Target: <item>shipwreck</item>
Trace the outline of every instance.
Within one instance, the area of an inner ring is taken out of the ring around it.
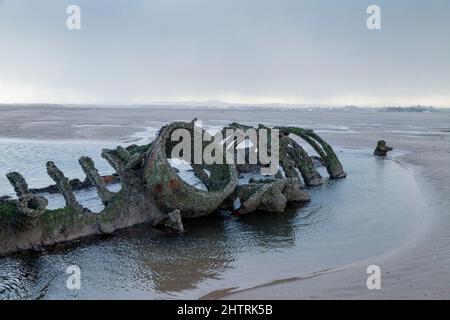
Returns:
[[[261,211],[282,213],[289,202],[306,202],[311,198],[305,188],[322,184],[323,180],[317,169],[318,165],[325,166],[330,179],[339,179],[347,176],[342,165],[332,147],[312,130],[295,127],[284,127],[270,128],[260,125],[254,130],[275,130],[279,139],[279,168],[275,174],[251,179],[245,183],[240,183],[239,178],[242,174],[256,172],[268,164],[260,162],[252,164],[203,163],[191,165],[193,173],[204,184],[205,189],[197,188],[182,179],[176,167],[171,166],[170,158],[174,143],[171,138],[174,131],[181,128],[194,133],[196,129],[208,134],[192,122],[175,122],[163,127],[153,142],[142,146],[134,145],[102,150],[102,156],[116,172],[114,176],[102,177],[90,157],[80,157],[79,163],[87,177],[83,180],[69,180],[59,168],[51,161],[46,164],[48,174],[56,184],[43,189],[30,189],[24,177],[18,172],[8,172],[7,176],[18,198],[0,197],[0,257],[26,250],[38,250],[44,247],[97,235],[110,234],[117,230],[144,223],[184,232],[183,221],[211,214],[220,209],[240,215]],[[92,187],[96,190],[105,209],[96,214],[78,202],[73,190]],[[48,209],[48,200],[40,194],[44,191],[62,194],[66,203],[64,208],[53,210]],[[318,155],[311,157],[299,143],[299,139],[306,141]],[[244,148],[246,159],[263,146],[259,140],[252,148]],[[107,183],[120,182],[121,190],[113,194],[107,187]],[[233,128],[243,132],[251,127],[234,123],[222,130]],[[239,141],[235,140],[232,156],[237,158]],[[264,141],[270,151],[270,141]],[[204,143],[201,148],[209,147]]]

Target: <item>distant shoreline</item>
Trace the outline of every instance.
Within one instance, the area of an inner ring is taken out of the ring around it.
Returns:
[[[201,110],[226,110],[230,109],[237,110],[292,110],[312,112],[334,111],[339,112],[423,112],[450,112],[450,106],[443,107],[425,106],[420,105],[410,106],[388,106],[356,106],[338,105],[334,106],[318,105],[296,104],[271,103],[261,104],[231,103],[217,101],[219,102],[172,102],[133,104],[69,104],[47,103],[0,103],[0,109],[13,107],[18,108],[37,108],[41,107],[48,108],[80,108],[115,109],[142,108],[161,109],[182,110],[187,108]]]

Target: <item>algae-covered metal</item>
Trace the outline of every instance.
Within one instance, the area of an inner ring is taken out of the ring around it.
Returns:
[[[332,147],[311,130],[291,127],[278,127],[280,141],[279,148],[280,162],[278,173],[263,179],[252,178],[248,183],[239,183],[239,176],[253,172],[266,164],[260,163],[250,165],[219,163],[192,163],[192,171],[205,186],[206,190],[202,190],[184,181],[169,161],[174,145],[172,134],[176,129],[184,129],[193,134],[199,131],[203,135],[208,135],[204,130],[195,126],[194,122],[175,122],[162,128],[152,143],[140,146],[135,145],[102,150],[102,156],[116,170],[116,175],[105,177],[100,176],[91,158],[81,157],[79,162],[86,176],[84,181],[67,179],[62,171],[52,162],[47,162],[47,172],[56,184],[42,189],[29,189],[28,184],[20,173],[12,172],[7,175],[17,195],[17,200],[0,196],[0,256],[96,235],[106,234],[141,223],[148,223],[154,226],[158,225],[184,232],[183,220],[208,215],[219,209],[241,214],[246,214],[257,211],[283,212],[289,202],[310,200],[303,184],[314,186],[322,183],[322,178],[317,171],[312,158],[290,135],[295,135],[306,141],[315,149],[332,179],[342,178],[346,175],[340,162]],[[94,213],[77,202],[74,189],[94,187],[105,208],[99,213]],[[63,195],[66,204],[64,208],[56,210],[47,209],[48,201],[40,194],[40,190],[58,192]],[[112,180],[121,182],[121,191],[114,193],[108,190],[105,185]],[[259,140],[252,148],[247,148],[245,156],[249,157],[262,146]],[[219,147],[216,142],[201,143],[200,152],[211,146]],[[248,129],[252,127],[233,123],[228,128]],[[232,158],[236,157],[238,147],[234,144]],[[270,129],[261,125],[254,130]],[[270,144],[270,140],[263,142]]]

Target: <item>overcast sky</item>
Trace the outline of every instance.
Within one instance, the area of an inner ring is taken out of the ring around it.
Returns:
[[[103,0],[0,0],[0,103],[16,102],[33,103],[148,103],[162,101],[197,101],[216,100],[246,103],[279,103],[342,105],[353,104],[357,105],[416,104],[450,106],[450,0],[419,1],[415,0],[345,0],[341,1],[321,0]],[[66,7],[74,3],[81,7],[82,30],[69,32],[66,27]],[[382,30],[369,31],[366,26],[366,9],[371,3],[381,6]]]

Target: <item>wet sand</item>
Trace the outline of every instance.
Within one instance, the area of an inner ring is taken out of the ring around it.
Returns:
[[[377,140],[384,139],[397,150],[406,151],[407,155],[400,157],[399,161],[412,170],[429,206],[424,212],[420,228],[412,234],[406,243],[392,251],[376,257],[334,270],[328,270],[310,275],[299,274],[296,278],[287,279],[237,292],[213,292],[205,298],[262,299],[391,299],[399,298],[416,299],[428,298],[433,299],[450,298],[450,182],[450,113],[396,113],[374,112],[310,112],[298,110],[198,110],[191,108],[166,108],[134,107],[130,108],[31,106],[14,107],[0,106],[0,138],[35,139],[78,139],[123,141],[135,137],[135,133],[144,131],[158,122],[168,122],[176,120],[191,120],[196,117],[205,122],[226,123],[231,120],[251,124],[262,123],[272,125],[294,125],[314,128],[334,146],[345,147],[374,147]],[[371,264],[380,265],[382,273],[382,290],[368,290],[366,286],[366,267]]]

